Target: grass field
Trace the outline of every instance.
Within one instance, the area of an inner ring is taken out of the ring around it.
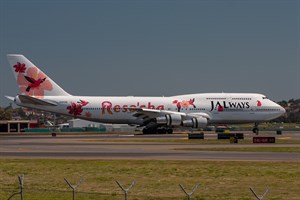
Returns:
[[[118,180],[128,187],[133,180],[137,182],[129,194],[129,199],[143,200],[166,199],[182,200],[187,199],[177,184],[181,183],[190,191],[195,183],[200,183],[200,186],[191,199],[206,200],[250,200],[255,199],[250,192],[249,187],[253,187],[261,195],[269,185],[270,191],[266,199],[271,200],[299,200],[300,194],[300,162],[248,162],[226,161],[154,161],[132,160],[128,161],[120,160],[107,161],[97,160],[70,160],[8,159],[0,159],[0,199],[7,199],[10,194],[16,191],[18,186],[17,175],[25,174],[25,200],[67,200],[72,199],[71,192],[63,178],[66,177],[71,183],[75,184],[82,176],[84,180],[77,190],[76,199],[84,200],[109,199],[113,200],[124,199],[122,192],[114,181]],[[20,199],[18,196],[12,199]]]

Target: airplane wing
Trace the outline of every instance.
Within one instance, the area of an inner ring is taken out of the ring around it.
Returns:
[[[210,118],[211,120],[211,116],[206,113],[201,112],[199,113],[189,113],[188,116],[194,117],[198,118],[196,117],[203,117],[209,120]]]
[[[184,116],[187,114],[183,113],[170,111],[164,110],[149,109],[145,108],[133,108],[134,111],[135,109],[135,114],[134,112],[133,116],[142,119],[149,119],[158,117],[163,116],[169,114],[175,114],[180,116]]]
[[[185,120],[199,119],[199,118],[207,120],[211,119],[211,117],[206,113],[188,113],[178,112],[163,110],[159,110],[143,108],[134,108],[132,109],[136,111],[133,115],[133,116],[143,120],[145,123],[150,122],[154,120],[155,121],[159,124],[164,123],[167,119],[166,124],[169,125],[173,125],[171,124],[177,125],[185,122],[189,122]]]
[[[212,118],[206,113],[188,113],[178,112],[163,110],[150,109],[142,108],[129,108],[137,111],[132,115],[139,118],[143,118],[144,116],[148,116],[149,118],[153,118],[166,115],[168,114],[172,114],[177,115],[184,117],[203,117],[208,119]]]

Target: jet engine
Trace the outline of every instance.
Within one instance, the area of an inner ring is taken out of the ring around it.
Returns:
[[[170,127],[173,126],[181,126],[195,128],[205,128],[207,125],[207,118],[201,116],[192,118],[190,119],[184,120],[183,121],[181,116],[176,114],[166,114],[168,115],[157,117],[156,119],[156,123],[158,124],[162,124]]]
[[[205,128],[207,125],[207,118],[201,117],[196,117],[198,118],[194,118],[187,120],[182,121],[182,126],[186,127],[199,128]]]
[[[167,114],[167,115],[159,117],[156,118],[156,123],[159,124],[165,124],[167,126],[180,126],[182,122],[181,116],[180,115],[172,114]]]

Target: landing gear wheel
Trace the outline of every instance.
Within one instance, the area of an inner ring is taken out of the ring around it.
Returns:
[[[253,128],[252,132],[253,130],[253,134],[254,132],[257,136],[259,133],[259,129],[257,128]]]
[[[144,133],[142,134],[149,134],[150,132],[148,128],[144,128],[142,132]]]
[[[157,128],[144,128],[143,130],[143,134],[155,134],[159,133]]]
[[[164,128],[158,128],[157,130],[157,134],[164,134],[166,132]]]
[[[167,131],[165,131],[169,134],[172,134],[173,133],[173,129],[167,129]]]

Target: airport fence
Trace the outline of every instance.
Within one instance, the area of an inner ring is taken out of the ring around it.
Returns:
[[[109,200],[122,199],[129,200],[129,193],[136,183],[135,179],[128,188],[124,188],[126,187],[119,182],[121,181],[115,180],[116,183],[123,192],[123,195],[114,192],[110,194],[105,193],[93,192],[76,192],[76,190],[84,180],[82,177],[75,185],[71,184],[65,177],[64,179],[66,183],[71,189],[72,195],[69,191],[53,190],[48,188],[43,190],[40,189],[38,190],[27,188],[24,191],[24,175],[20,175],[22,176],[18,176],[19,184],[19,189],[18,187],[19,192],[12,192],[12,190],[7,188],[6,191],[12,193],[8,198],[8,200],[18,200],[16,199],[25,200],[25,191],[32,194],[30,200],[41,199],[46,199],[46,196],[51,193],[51,199],[69,199],[76,200],[100,199]],[[196,183],[190,192],[181,184],[179,184],[179,188],[183,191],[183,195],[182,199],[186,199],[190,200],[197,189],[200,185],[200,183]],[[251,186],[250,189],[249,197],[252,192],[254,197],[258,200],[263,200],[269,192],[269,188],[268,187],[262,195],[258,195]],[[140,195],[131,194],[130,197],[135,200],[142,199]],[[195,199],[204,200],[205,198],[199,196],[195,196]],[[149,197],[146,199],[157,199],[154,197]],[[158,198],[161,199],[166,199],[164,198]],[[35,197],[32,196],[37,196]],[[165,198],[168,199],[170,198]]]

